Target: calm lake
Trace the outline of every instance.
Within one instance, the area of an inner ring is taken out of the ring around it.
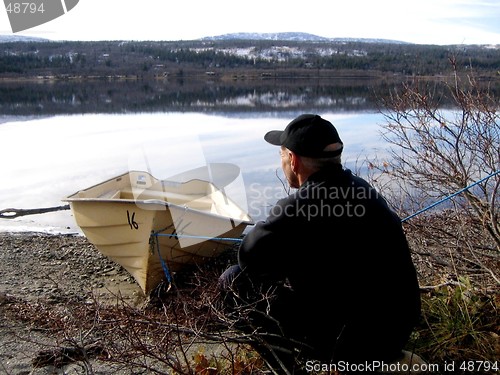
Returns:
[[[0,137],[2,146],[0,197],[0,210],[7,208],[37,208],[63,205],[62,199],[77,191],[130,170],[147,169],[156,177],[162,179],[211,163],[231,163],[239,168],[240,174],[233,184],[234,199],[256,220],[263,220],[273,202],[287,194],[283,186],[278,149],[266,143],[262,136],[269,130],[282,129],[295,117],[302,113],[318,113],[336,126],[345,145],[343,161],[347,168],[356,169],[367,158],[382,157],[387,146],[380,138],[380,126],[384,120],[366,91],[345,88],[341,91],[293,89],[216,90],[212,87],[213,95],[199,94],[193,88],[189,96],[179,94],[176,100],[171,92],[166,100],[158,87],[146,88],[139,89],[110,87],[104,86],[99,89],[82,85],[62,89],[58,86],[40,86],[30,91],[23,86],[11,90],[0,89]],[[58,233],[79,233],[69,210],[22,217],[12,220],[0,219],[0,231],[40,231]],[[128,101],[122,97],[129,95]]]

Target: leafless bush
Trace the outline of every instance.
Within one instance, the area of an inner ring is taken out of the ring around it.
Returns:
[[[433,220],[424,220],[428,212],[408,221],[412,231],[421,234],[420,238],[435,242],[437,247],[460,249],[461,255],[469,258],[471,267],[478,266],[489,274],[495,282],[499,283],[498,258],[500,254],[500,123],[499,102],[490,91],[488,85],[475,79],[471,69],[467,76],[459,74],[455,61],[451,59],[453,74],[450,80],[441,83],[445,90],[438,90],[427,81],[417,80],[405,84],[382,102],[382,113],[386,121],[383,127],[383,138],[390,144],[390,154],[386,160],[369,160],[368,165],[371,180],[382,190],[404,218],[412,213],[421,211],[433,203],[443,201],[442,205],[431,213]],[[450,109],[442,106],[443,94],[453,99],[454,106]],[[436,220],[436,214],[444,215],[442,220]],[[442,226],[444,220],[454,224]],[[445,200],[453,195],[453,199]]]

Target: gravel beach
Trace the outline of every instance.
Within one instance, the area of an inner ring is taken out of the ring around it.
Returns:
[[[180,303],[181,313],[165,309],[169,305],[156,306],[145,298],[139,287],[125,270],[105,257],[83,236],[71,234],[14,233],[0,232],[0,374],[39,375],[66,374],[70,375],[85,374],[119,375],[151,373],[151,366],[162,366],[161,361],[155,365],[156,353],[175,353],[170,350],[189,348],[184,358],[191,358],[202,348],[205,354],[197,357],[200,364],[209,356],[209,350],[215,353],[229,346],[212,339],[209,347],[205,339],[196,344],[192,337],[203,330],[210,332],[210,316],[212,297],[208,285],[217,279],[220,265],[232,259],[221,259],[215,268],[203,268],[201,278],[190,284],[194,289],[181,290],[188,304]],[[427,296],[426,319],[432,319],[421,326],[418,333],[423,345],[416,352],[438,362],[476,358],[497,358],[500,351],[498,331],[498,285],[492,282],[491,274],[498,269],[498,258],[489,256],[473,263],[465,249],[463,253],[456,252],[452,255],[439,239],[428,236],[412,237],[413,256],[419,275],[423,296]],[[446,357],[432,357],[433,346],[426,347],[424,336],[435,332],[426,325],[439,326],[443,315],[434,316],[429,303],[440,303],[439,295],[443,294],[448,302],[460,289],[453,288],[464,288],[464,297],[471,308],[479,307],[477,311],[485,322],[493,322],[482,327],[484,350],[476,352],[469,348],[469,344],[458,342],[452,345]],[[186,346],[178,346],[179,342],[169,341],[167,334],[176,333],[179,326],[191,328]],[[467,286],[467,279],[455,278],[453,271],[467,276],[477,287]],[[149,347],[153,350],[148,358],[141,356]],[[178,288],[177,294],[169,292],[176,302],[180,296]],[[142,362],[125,367],[138,357]],[[203,285],[201,294],[191,293]],[[158,368],[159,373],[165,373],[164,366]],[[129,358],[131,351],[139,356]],[[226,354],[218,357],[231,358]]]
[[[135,305],[140,304],[144,299],[141,291],[129,274],[120,267],[99,253],[84,237],[75,235],[54,235],[35,233],[0,233],[0,374],[79,374],[86,373],[80,364],[73,364],[60,369],[49,366],[36,367],[33,362],[41,352],[49,348],[61,346],[60,337],[56,338],[52,331],[36,325],[37,319],[43,319],[43,313],[64,315],[65,309],[72,305],[82,305],[94,303],[96,299],[101,303],[116,303],[118,295],[122,301]],[[93,374],[117,374],[115,370],[98,361],[92,364]]]

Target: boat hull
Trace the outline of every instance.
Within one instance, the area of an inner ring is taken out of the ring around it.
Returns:
[[[170,202],[174,196],[179,204],[182,199],[182,185],[175,185],[175,191],[163,188],[160,195],[157,190],[152,199],[137,199],[130,195],[130,181],[134,181],[135,176],[123,175],[74,194],[66,199],[70,204],[76,222],[86,237],[101,253],[122,266],[132,275],[146,296],[160,283],[174,273],[190,265],[203,263],[229,249],[241,236],[246,227],[252,223],[250,218],[227,198],[219,196],[220,191],[210,186],[201,184],[196,189],[192,187],[187,188],[188,193],[182,205]],[[229,211],[220,206],[230,204],[229,210],[237,215],[227,215],[216,212],[222,210]],[[141,189],[142,198],[151,197],[144,194],[145,189]],[[204,206],[204,210],[194,208]]]

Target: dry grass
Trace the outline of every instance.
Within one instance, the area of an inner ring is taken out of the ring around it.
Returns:
[[[114,304],[100,302],[97,296],[93,301],[77,299],[54,302],[50,300],[29,301],[4,295],[0,300],[2,318],[8,321],[22,323],[34,330],[42,331],[52,338],[52,344],[45,343],[32,361],[34,368],[48,365],[63,369],[71,363],[80,363],[81,373],[93,374],[96,363],[105,364],[117,374],[143,373],[172,374],[262,374],[270,371],[260,357],[250,347],[251,338],[233,329],[231,323],[223,318],[218,304],[216,283],[219,275],[227,266],[235,261],[233,251],[228,255],[202,267],[176,276],[176,286],[167,292],[159,287],[147,302],[140,306],[133,306],[118,294]],[[499,258],[491,244],[486,243],[477,226],[461,221],[449,213],[420,218],[405,226],[422,286],[423,310],[421,323],[416,329],[408,348],[422,356],[429,363],[444,363],[476,360],[485,361],[497,361],[500,356],[499,344],[500,324],[499,318],[500,298],[497,277]]]

